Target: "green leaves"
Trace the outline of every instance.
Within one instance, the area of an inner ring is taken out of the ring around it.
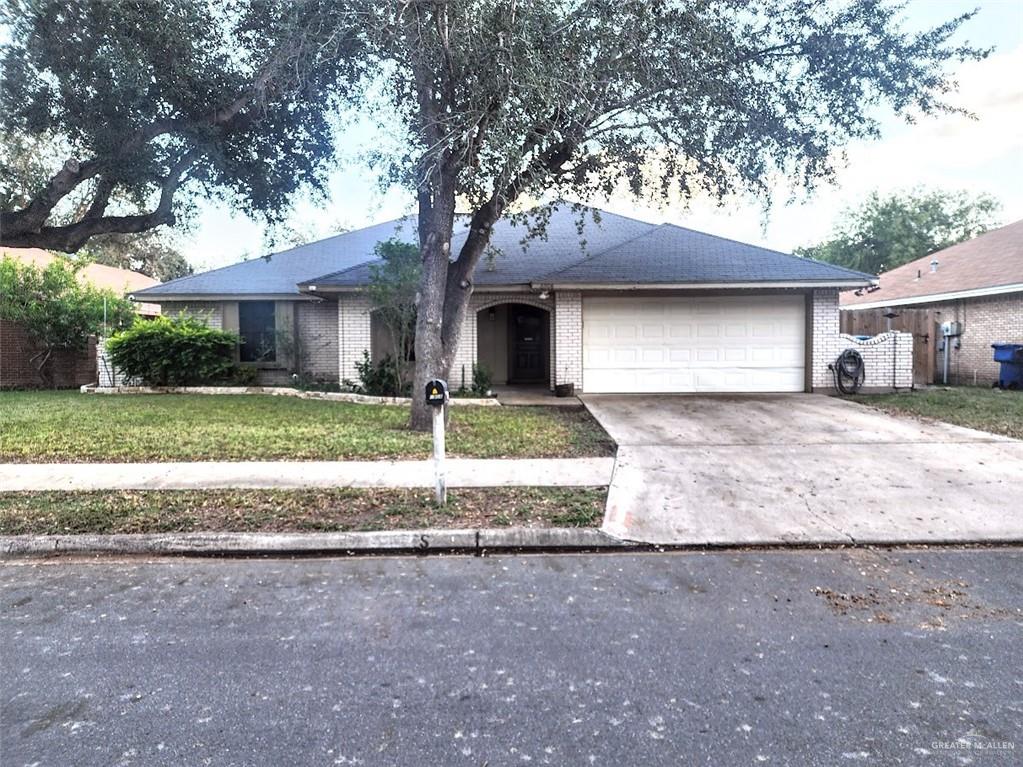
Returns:
[[[44,382],[48,382],[47,364],[50,352],[60,349],[83,349],[91,336],[130,325],[136,319],[132,304],[109,290],[100,289],[78,278],[79,266],[60,258],[42,269],[4,256],[0,261],[0,318],[21,324],[40,348],[37,364]]]
[[[829,240],[814,246],[796,249],[796,254],[875,274],[888,270],[976,236],[996,225],[997,201],[986,195],[971,196],[966,192],[926,191],[920,189],[883,196],[876,192],[872,193],[859,208],[845,211]]]
[[[274,222],[284,215],[292,195],[301,187],[318,188],[334,148],[330,105],[362,67],[351,28],[339,26],[328,0],[166,0],[140,3],[85,0],[0,0],[0,15],[9,33],[0,48],[0,106],[6,130],[0,141],[0,243],[75,251],[93,235],[138,232],[174,222],[189,211],[188,200],[197,195],[225,197]],[[42,163],[24,151],[32,143],[53,148]]]

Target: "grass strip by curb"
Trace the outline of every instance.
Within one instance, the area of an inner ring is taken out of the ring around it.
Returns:
[[[430,528],[434,529],[506,527],[591,527],[601,525],[607,488],[562,488],[518,487],[514,488],[468,488],[449,491],[449,505],[440,508],[433,502],[432,491],[420,489],[218,490],[156,491],[36,492],[0,493],[0,535],[53,535],[82,534],[222,532],[336,532]]]

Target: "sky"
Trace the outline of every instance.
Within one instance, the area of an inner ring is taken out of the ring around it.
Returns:
[[[996,49],[986,60],[958,65],[954,71],[960,87],[952,102],[976,114],[976,120],[956,115],[925,118],[910,126],[893,116],[883,116],[881,140],[854,142],[847,147],[848,164],[839,171],[836,184],[819,187],[811,196],[797,195],[793,202],[787,186],[777,188],[771,208],[766,211],[762,202],[749,199],[730,200],[723,206],[706,200],[659,209],[640,205],[626,194],[592,203],[610,211],[656,223],[667,222],[787,252],[825,239],[843,210],[857,206],[871,191],[894,192],[919,187],[990,194],[1001,203],[1001,224],[1023,219],[1023,0],[909,0],[905,12],[908,28],[921,30],[978,7],[979,13],[959,31],[956,41]],[[414,212],[412,195],[397,188],[381,191],[372,175],[355,159],[362,148],[372,147],[375,135],[367,127],[344,136],[350,151],[330,175],[328,200],[299,199],[289,219],[292,228],[315,239],[336,233],[339,228],[358,228]],[[221,266],[268,252],[264,226],[222,204],[201,202],[194,229],[177,237],[183,253],[198,271]]]

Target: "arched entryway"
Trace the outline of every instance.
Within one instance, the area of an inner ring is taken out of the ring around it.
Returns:
[[[504,302],[490,305],[480,309],[477,313],[477,364],[482,365],[490,374],[495,385],[550,385],[551,335],[551,321],[550,310],[545,307],[523,302]]]

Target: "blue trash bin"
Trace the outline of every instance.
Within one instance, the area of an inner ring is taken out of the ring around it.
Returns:
[[[1023,344],[996,343],[992,345],[994,352],[994,360],[1000,363],[1000,374],[997,386],[1002,389],[1023,389]]]

